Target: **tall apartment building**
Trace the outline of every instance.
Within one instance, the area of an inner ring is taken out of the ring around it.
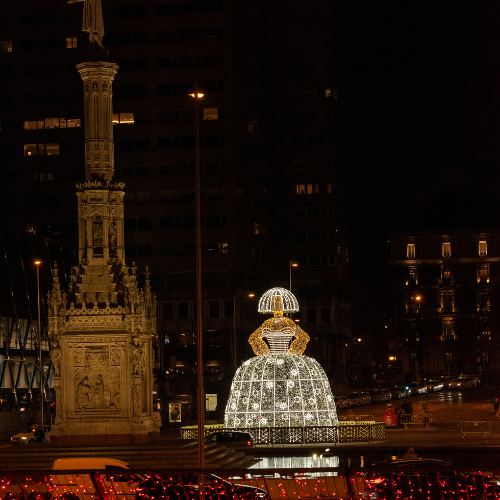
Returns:
[[[263,320],[257,317],[257,300],[264,291],[274,286],[292,287],[302,310],[294,317],[312,337],[306,353],[318,359],[333,380],[343,380],[345,338],[350,336],[350,305],[347,294],[347,247],[343,225],[338,153],[338,111],[334,4],[328,0],[282,2],[205,0],[164,2],[160,0],[102,0],[105,32],[104,44],[119,70],[114,82],[114,137],[117,180],[125,182],[126,263],[135,262],[140,270],[147,261],[158,300],[159,364],[169,375],[195,372],[195,217],[194,198],[195,126],[198,121],[200,142],[204,318],[204,352],[208,384],[230,379],[235,367],[252,355],[246,338]],[[34,232],[33,241],[59,240],[77,246],[75,183],[84,179],[83,88],[75,65],[82,62],[89,38],[81,30],[81,3],[68,5],[57,0],[21,0],[12,5],[1,4],[2,36],[0,43],[2,183],[4,187],[0,203],[0,216],[5,231]],[[203,93],[196,116],[192,91]]]
[[[474,231],[470,230],[443,232],[396,233],[391,236],[391,263],[393,270],[395,297],[394,309],[396,326],[395,345],[398,360],[403,366],[404,373],[408,379],[442,375],[479,374],[484,381],[496,379],[499,375],[498,366],[500,325],[498,311],[500,303],[500,234],[496,229]]]

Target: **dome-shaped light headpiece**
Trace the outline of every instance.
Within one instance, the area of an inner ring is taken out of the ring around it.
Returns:
[[[259,300],[258,311],[262,313],[274,314],[275,316],[279,316],[285,313],[299,312],[299,306],[296,297],[287,289],[275,287],[265,292]]]

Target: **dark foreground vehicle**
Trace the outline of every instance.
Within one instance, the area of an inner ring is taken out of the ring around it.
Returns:
[[[181,500],[196,500],[200,497],[198,480],[195,474],[164,474],[160,475],[154,475],[149,477],[139,485],[136,491],[136,500],[170,499]],[[212,474],[208,474],[204,476],[205,498],[208,500],[271,500],[269,494],[264,490],[256,487],[244,485],[232,484]]]
[[[457,471],[443,460],[424,458],[403,458],[401,459],[392,459],[374,464],[378,470],[373,470],[364,474],[366,497],[372,500],[381,500],[410,499],[414,500],[453,499],[463,498],[472,500],[499,499],[498,488],[492,478],[486,476],[479,472]]]

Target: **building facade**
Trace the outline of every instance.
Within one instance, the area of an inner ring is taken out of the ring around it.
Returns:
[[[113,111],[116,179],[125,183],[125,248],[128,265],[134,262],[140,270],[147,262],[159,304],[157,361],[160,379],[170,380],[166,396],[189,391],[185,376],[195,373],[195,216],[194,195],[195,129],[199,125],[201,184],[204,352],[208,384],[228,384],[237,366],[252,353],[246,339],[258,322],[255,297],[272,286],[291,287],[302,309],[293,318],[305,324],[311,336],[310,351],[332,380],[344,380],[344,338],[351,336],[349,296],[347,292],[347,245],[342,214],[342,192],[338,150],[339,110],[336,82],[335,8],[331,2],[320,0],[309,3],[306,13],[302,2],[230,2],[219,0],[164,2],[157,0],[131,0],[119,3],[103,0],[104,45],[119,68],[114,84]],[[75,67],[88,43],[81,29],[81,3],[61,6],[58,1],[23,0],[14,7],[2,5],[1,84],[4,99],[0,138],[2,150],[2,180],[8,188],[0,203],[0,215],[12,231],[30,231],[38,238],[77,244],[75,183],[84,180],[83,119],[80,78]],[[195,114],[194,90],[203,94]]]
[[[394,280],[395,302],[393,329],[395,329],[393,351],[407,379],[415,380],[430,376],[468,374],[479,374],[483,381],[495,381],[499,375],[499,320],[500,292],[499,288],[500,262],[500,232],[491,229],[478,231],[396,233],[391,236],[391,262]]]

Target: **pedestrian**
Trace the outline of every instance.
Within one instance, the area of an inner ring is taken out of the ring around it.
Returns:
[[[410,415],[413,415],[413,406],[410,400],[408,398],[407,402],[408,412]]]
[[[494,402],[494,413],[497,414],[499,409],[500,401],[498,397],[495,397]]]
[[[407,452],[403,457],[403,458],[412,459],[417,459],[418,457],[419,456],[415,453],[415,449],[412,447],[410,447]]]
[[[425,427],[428,427],[429,421],[429,415],[428,406],[427,402],[422,402],[422,410],[424,414],[424,423]]]

